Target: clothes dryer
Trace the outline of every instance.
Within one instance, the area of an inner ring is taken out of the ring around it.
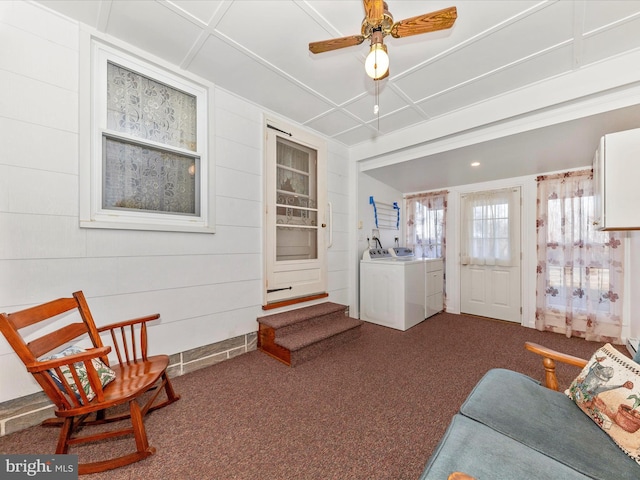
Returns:
[[[393,252],[381,249],[366,249],[360,264],[360,319],[380,325],[404,331],[423,321],[427,317],[426,272],[427,260],[413,256],[413,252],[403,247],[396,247]]]

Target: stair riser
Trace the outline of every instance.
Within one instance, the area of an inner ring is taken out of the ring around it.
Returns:
[[[328,350],[331,350],[337,347],[348,343],[357,338],[361,335],[361,329],[357,327],[333,336],[326,339],[303,348],[294,352],[290,352],[290,365],[294,367],[319,356]]]
[[[280,336],[304,330],[316,325],[320,324],[327,320],[339,317],[343,317],[348,316],[345,312],[334,312],[329,314],[311,318],[298,322],[294,324],[279,328],[275,329],[277,336]]]

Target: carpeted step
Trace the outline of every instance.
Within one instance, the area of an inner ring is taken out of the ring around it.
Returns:
[[[361,326],[363,322],[353,319],[348,319],[359,323],[352,327],[313,343],[307,345],[297,350],[290,352],[290,365],[294,367],[319,356],[328,351],[343,346],[356,339],[361,335]]]
[[[330,302],[268,316],[259,317],[258,348],[268,354],[288,365],[294,366],[314,357],[335,346],[343,344],[359,336],[362,321],[348,317],[348,307]]]
[[[275,343],[293,352],[333,336],[336,336],[344,332],[362,325],[362,321],[347,317],[332,317],[320,323],[309,327],[309,328],[282,335],[277,336]]]
[[[349,310],[348,306],[329,302],[324,303],[283,312],[273,315],[264,316],[257,319],[259,323],[272,328],[281,334],[292,333],[308,325],[321,323],[326,318],[340,316],[344,317],[348,315]]]

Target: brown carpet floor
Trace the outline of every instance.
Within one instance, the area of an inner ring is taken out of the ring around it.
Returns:
[[[491,368],[499,367],[512,369],[543,380],[541,359],[523,348],[524,341],[532,341],[587,359],[601,344],[530,329],[513,324],[461,315],[442,313],[405,332],[365,323],[359,339],[294,368],[289,368],[257,350],[224,362],[174,379],[174,387],[182,397],[177,403],[148,415],[146,422],[150,443],[158,449],[156,455],[135,464],[82,479],[260,479],[413,480],[418,478],[452,417],[478,380]],[[57,439],[58,429],[31,428],[0,438],[0,453],[53,453]],[[118,439],[84,447],[78,451],[81,461],[93,460],[100,450],[115,453],[131,448],[132,440]],[[574,367],[559,367],[560,387],[566,387],[579,371]]]

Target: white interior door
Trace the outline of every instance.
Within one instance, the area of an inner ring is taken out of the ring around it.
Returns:
[[[461,231],[461,312],[476,315],[521,323],[521,261],[520,244],[521,240],[520,215],[521,205],[519,188],[506,189],[475,193],[464,195],[461,202],[462,222]]]

